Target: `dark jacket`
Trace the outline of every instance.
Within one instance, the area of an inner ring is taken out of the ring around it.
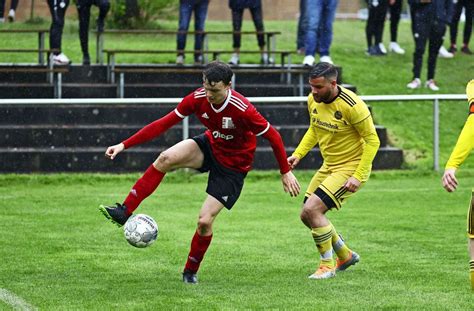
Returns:
[[[451,23],[454,7],[452,0],[407,0],[412,9],[419,9],[424,11],[423,15],[427,15],[425,17],[430,20],[436,20],[442,22],[446,24],[450,24]]]
[[[241,10],[247,8],[253,8],[260,7],[261,5],[261,0],[229,0],[229,7],[233,10]]]

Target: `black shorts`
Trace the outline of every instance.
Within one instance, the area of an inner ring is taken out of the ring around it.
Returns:
[[[215,198],[225,206],[229,210],[231,209],[239,197],[244,184],[244,180],[247,174],[248,173],[237,172],[225,167],[219,163],[218,163],[213,154],[207,137],[205,134],[201,134],[192,138],[198,145],[204,155],[204,159],[202,167],[197,170],[201,172],[209,172],[208,181],[206,192]]]

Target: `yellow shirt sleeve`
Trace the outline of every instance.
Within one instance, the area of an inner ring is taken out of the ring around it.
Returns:
[[[474,113],[471,113],[468,118],[460,134],[456,144],[453,150],[447,163],[445,168],[453,168],[457,169],[464,161],[470,153],[474,146]],[[471,105],[471,109],[473,107],[474,101]]]
[[[353,125],[363,139],[365,143],[362,154],[361,159],[355,172],[353,176],[360,181],[363,180],[363,176],[368,176],[371,169],[372,163],[380,146],[380,142],[371,116],[369,115],[368,117],[358,123]]]
[[[318,142],[317,136],[312,126],[310,124],[310,126],[300,142],[298,146],[292,155],[298,158],[299,159],[301,159],[307,155],[307,154]]]

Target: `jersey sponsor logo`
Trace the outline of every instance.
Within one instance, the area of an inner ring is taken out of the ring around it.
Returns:
[[[338,125],[336,124],[332,124],[328,122],[324,121],[319,120],[321,119],[316,119],[316,124],[317,124],[323,127],[333,129],[337,129],[335,130],[339,129]]]
[[[337,111],[334,113],[334,117],[339,120],[342,119],[342,113],[341,111]]]
[[[205,119],[209,119],[209,117],[205,111],[201,116],[201,117]]]
[[[213,131],[212,134],[215,139],[220,138],[224,139],[225,140],[231,140],[235,137],[232,135],[226,135],[216,130],[217,131]]]
[[[222,120],[222,128],[225,129],[235,129],[235,126],[233,122],[231,117],[223,117]]]

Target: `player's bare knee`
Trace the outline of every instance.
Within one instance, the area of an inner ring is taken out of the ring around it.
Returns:
[[[205,234],[211,230],[212,224],[212,219],[208,217],[202,216],[200,216],[198,221],[197,228],[198,226],[198,231],[200,234],[201,235]]]
[[[163,172],[166,172],[171,168],[172,164],[171,158],[169,154],[165,151],[161,153],[155,161],[154,164],[155,168]]]

